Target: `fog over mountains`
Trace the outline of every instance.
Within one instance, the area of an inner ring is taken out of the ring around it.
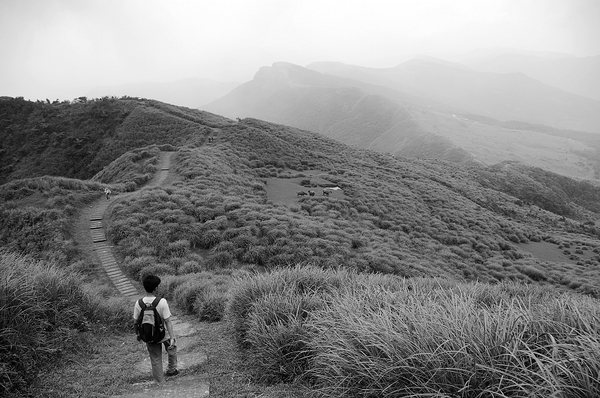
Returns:
[[[533,55],[509,53],[487,58],[482,58],[466,60],[466,64],[477,70],[498,73],[523,73],[546,84],[551,85],[570,92],[600,101],[600,55],[592,57],[563,57],[555,59],[550,59]]]
[[[99,98],[105,96],[126,96],[159,99],[170,104],[195,108],[225,95],[240,84],[235,82],[221,82],[209,79],[189,78],[166,82],[149,81],[110,86],[99,86],[86,93],[86,96],[92,98]]]
[[[600,101],[583,94],[585,90],[567,91],[566,87],[588,87],[582,82],[589,81],[593,86],[595,76],[591,69],[596,57],[580,58],[558,54],[499,54],[493,52],[467,58],[468,65],[427,56],[420,56],[391,68],[371,68],[334,62],[314,62],[305,67],[281,61],[261,68],[252,80],[239,86],[226,95],[206,105],[202,109],[229,117],[253,117],[317,132],[350,145],[403,156],[444,159],[459,162],[492,164],[505,160],[515,160],[577,178],[597,179],[600,123]],[[550,71],[553,64],[557,72],[541,81],[519,70],[518,65],[506,73],[500,69],[509,67],[503,60],[510,58],[536,60],[527,64],[536,76],[534,65],[538,65],[538,71]],[[558,68],[558,64],[570,65],[577,78],[561,79],[559,71],[567,74],[568,67]],[[589,73],[575,73],[576,67],[583,72],[588,67]]]

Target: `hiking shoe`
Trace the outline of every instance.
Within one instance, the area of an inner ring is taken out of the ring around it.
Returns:
[[[165,375],[169,377],[177,375],[180,372],[176,369],[174,370],[170,370],[165,373]]]

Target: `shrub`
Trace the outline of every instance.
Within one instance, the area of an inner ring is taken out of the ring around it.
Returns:
[[[123,267],[127,273],[132,279],[137,280],[141,280],[140,274],[142,270],[146,268],[150,268],[156,265],[157,259],[151,256],[141,256],[143,257],[131,258],[127,257],[123,263]]]
[[[293,290],[279,294],[269,294],[262,297],[254,303],[248,318],[248,329],[245,341],[250,347],[248,356],[251,367],[258,379],[267,382],[290,382],[302,376],[308,370],[311,354],[307,347],[309,336],[304,324],[310,313],[323,305],[322,299],[315,295],[303,295]]]
[[[176,287],[173,292],[173,298],[177,306],[183,309],[187,312],[192,313],[194,309],[195,302],[197,297],[201,292],[201,289],[204,287],[202,282],[197,279],[192,279],[185,282]]]
[[[214,322],[221,321],[224,317],[226,304],[228,296],[226,292],[220,291],[216,286],[212,286],[205,289],[202,293],[196,297],[194,304],[194,310],[201,321]]]
[[[178,274],[184,275],[185,274],[198,273],[206,270],[206,267],[204,263],[204,260],[195,260],[191,261],[188,261],[184,262],[178,270]]]
[[[516,268],[522,273],[530,278],[535,281],[543,281],[547,280],[547,278],[543,271],[537,269],[531,266],[517,266]]]
[[[230,252],[226,251],[217,251],[208,258],[206,265],[209,270],[214,270],[220,268],[226,268],[232,265],[234,260],[234,256]]]
[[[187,255],[189,251],[190,247],[190,242],[187,240],[177,240],[177,241],[169,243],[167,247],[166,255],[171,256],[179,257],[183,257]]]

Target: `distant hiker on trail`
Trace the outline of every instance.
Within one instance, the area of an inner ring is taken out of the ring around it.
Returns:
[[[107,186],[104,191],[105,195],[106,195],[106,199],[109,200],[109,197],[112,192],[111,191]]]
[[[177,365],[177,352],[176,341],[171,320],[171,313],[166,299],[156,297],[155,292],[161,281],[160,277],[153,275],[148,275],[142,279],[143,286],[147,293],[144,297],[136,301],[133,314],[134,322],[134,327],[138,341],[145,341],[152,366],[152,374],[155,382],[160,385],[165,382],[164,376],[174,376],[178,374]],[[163,344],[168,354],[168,365],[167,372],[163,374],[162,350]],[[168,338],[165,333],[165,325],[168,332]]]

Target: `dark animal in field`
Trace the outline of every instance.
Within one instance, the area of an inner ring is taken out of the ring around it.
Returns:
[[[298,191],[297,194],[297,196],[305,196],[308,194],[304,191]]]
[[[332,191],[327,190],[323,190],[322,195],[325,196],[329,196],[331,192]]]
[[[313,191],[309,190],[308,193],[310,196],[315,196],[315,191]]]

